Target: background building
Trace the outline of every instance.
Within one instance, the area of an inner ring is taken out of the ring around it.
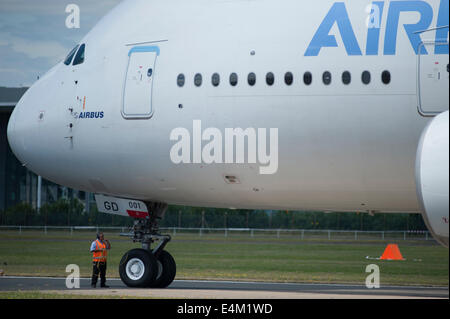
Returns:
[[[71,198],[75,197],[79,199],[84,203],[90,203],[91,195],[64,187],[55,184],[40,178],[22,165],[12,152],[7,139],[7,125],[11,114],[15,106],[25,92],[29,88],[10,88],[0,87],[0,211],[16,205],[23,202],[30,204],[33,208],[39,208],[42,204],[54,202],[60,198]],[[38,199],[38,186],[40,183],[40,202]],[[86,205],[86,210],[89,211],[90,205]]]

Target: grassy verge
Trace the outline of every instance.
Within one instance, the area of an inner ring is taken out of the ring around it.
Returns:
[[[103,295],[92,295],[70,294],[58,293],[42,291],[15,291],[13,292],[0,292],[0,299],[77,299],[75,300],[82,299],[139,299],[138,297],[130,296],[125,296]]]
[[[381,241],[320,241],[314,240],[302,241],[297,238],[263,238],[208,236],[201,238],[195,235],[185,235],[177,234],[167,248],[177,262],[177,279],[247,280],[252,281],[299,282],[316,283],[349,283],[364,284],[366,276],[365,267],[370,264],[380,265],[381,285],[405,285],[448,286],[448,248],[417,242],[397,241],[406,261],[390,261],[368,260],[365,256],[378,257],[383,253],[387,242]],[[42,233],[30,233],[0,232],[0,268],[7,275],[44,276],[67,276],[65,269],[68,264],[80,265],[81,277],[91,277],[91,256],[89,249],[93,234],[84,234],[50,233],[46,235]],[[121,257],[126,251],[140,246],[115,235],[106,234],[113,244],[108,263],[108,277],[118,277],[118,267]]]

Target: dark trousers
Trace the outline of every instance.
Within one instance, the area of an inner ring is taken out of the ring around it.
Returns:
[[[101,286],[104,286],[106,282],[106,275],[107,263],[105,262],[93,262],[93,272],[91,284],[94,285],[96,285],[98,280],[98,276],[100,275],[101,281]]]

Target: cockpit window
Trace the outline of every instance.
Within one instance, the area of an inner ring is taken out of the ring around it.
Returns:
[[[83,63],[85,58],[85,44],[82,44],[79,49],[74,59],[73,64],[75,66]]]
[[[70,63],[71,63],[74,56],[77,51],[77,50],[79,47],[79,45],[76,45],[69,53],[64,61],[65,66],[66,65],[70,65]]]

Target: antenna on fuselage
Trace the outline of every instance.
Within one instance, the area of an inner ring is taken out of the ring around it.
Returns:
[[[413,33],[415,34],[424,33],[426,32],[433,31],[446,28],[449,28],[449,25],[445,25],[447,26],[442,26],[428,29],[422,30],[420,30]]]

